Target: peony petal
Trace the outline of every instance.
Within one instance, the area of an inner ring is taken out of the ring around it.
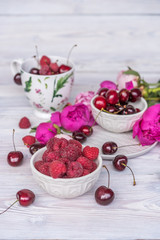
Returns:
[[[100,85],[101,88],[106,88],[116,90],[117,89],[117,85],[113,82],[108,80],[106,80],[100,83]]]
[[[61,127],[61,113],[59,112],[54,112],[56,113],[52,113],[51,116],[51,122],[54,124],[59,125],[57,126]]]

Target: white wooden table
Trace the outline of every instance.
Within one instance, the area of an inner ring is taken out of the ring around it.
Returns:
[[[112,168],[111,162],[105,162],[110,170],[111,178],[111,187],[115,193],[115,201],[106,207],[95,204],[94,193],[97,187],[107,182],[106,172],[102,171],[99,180],[91,191],[80,197],[69,200],[57,199],[48,195],[37,185],[32,176],[29,164],[31,155],[22,142],[22,137],[30,131],[19,129],[18,124],[21,117],[28,116],[33,127],[42,121],[32,114],[32,110],[20,86],[14,85],[9,64],[13,58],[22,57],[26,58],[34,55],[34,45],[38,43],[40,54],[53,55],[67,55],[67,51],[76,42],[79,46],[74,52],[72,58],[77,67],[75,83],[70,100],[73,101],[78,92],[89,90],[96,90],[100,82],[106,79],[115,80],[118,72],[128,65],[139,71],[147,81],[154,82],[160,78],[160,50],[159,46],[160,38],[160,2],[156,0],[149,1],[105,0],[77,0],[41,1],[43,0],[15,1],[0,1],[0,120],[0,212],[9,206],[15,199],[16,192],[23,188],[31,189],[36,195],[36,200],[30,207],[24,208],[17,203],[7,212],[0,216],[0,239],[60,239],[67,240],[84,239],[88,240],[115,239],[160,239],[160,143],[148,153],[144,155],[130,160],[130,165],[136,176],[137,185],[133,187],[131,183],[131,176],[129,170],[119,173]],[[24,153],[25,159],[22,166],[15,168],[8,166],[6,159],[7,155],[12,149],[12,128],[16,128],[15,140],[17,149]]]

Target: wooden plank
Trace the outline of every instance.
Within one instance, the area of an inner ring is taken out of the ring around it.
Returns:
[[[40,0],[28,0],[27,2],[16,0],[16,4],[11,0],[5,1],[0,1],[0,14],[3,15],[47,15],[45,16],[52,15],[88,15],[93,14],[98,15],[107,14],[111,15],[124,14],[128,15],[131,14],[160,14],[160,2],[157,0],[133,0],[135,1],[121,0],[118,1],[114,0],[94,0],[90,1],[86,0],[75,0],[77,1],[67,0],[52,1],[50,0],[46,1]]]

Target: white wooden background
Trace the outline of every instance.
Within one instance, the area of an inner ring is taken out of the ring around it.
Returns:
[[[5,214],[0,216],[0,239],[93,239],[160,239],[160,157],[158,144],[149,154],[130,160],[130,165],[134,170],[137,181],[137,186],[133,187],[130,181],[131,177],[129,171],[119,173],[113,170],[111,163],[107,163],[111,173],[111,186],[116,195],[115,201],[107,207],[103,207],[96,204],[93,197],[95,189],[100,185],[106,183],[106,174],[103,170],[98,182],[90,192],[78,198],[70,200],[62,200],[51,197],[38,187],[32,177],[29,165],[29,160],[31,156],[20,139],[30,131],[17,128],[19,119],[25,115],[30,118],[33,126],[41,121],[32,115],[32,110],[26,99],[20,86],[16,86],[13,82],[10,70],[10,61],[15,58],[27,58],[35,54],[34,46],[38,45],[40,54],[66,56],[70,47],[76,43],[78,47],[73,51],[72,58],[76,65],[76,76],[75,83],[70,101],[73,101],[76,95],[81,91],[96,89],[101,81],[108,79],[115,81],[118,72],[128,66],[138,70],[147,81],[154,82],[160,79],[160,0],[154,0],[81,0],[27,0],[0,0],[0,123],[0,212],[15,200],[15,193],[22,188],[28,188],[34,191],[36,195],[36,202],[28,208],[22,208],[17,204]],[[17,129],[15,137],[17,148],[23,152],[25,156],[24,164],[17,168],[12,168],[7,164],[6,159],[8,152],[12,150],[12,141],[11,137],[13,128]]]

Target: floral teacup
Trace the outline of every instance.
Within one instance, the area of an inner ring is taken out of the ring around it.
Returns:
[[[66,64],[72,68],[69,71],[61,74],[51,75],[35,75],[28,72],[33,68],[37,68],[37,62],[35,58],[31,58],[23,61],[22,59],[13,60],[11,66],[12,74],[21,73],[21,78],[24,91],[30,103],[34,109],[34,112],[38,118],[49,118],[51,112],[56,111],[60,111],[67,103],[70,96],[71,90],[74,80],[74,64],[70,62]],[[52,62],[56,62],[58,60],[58,65],[65,64],[65,66],[68,59],[54,56],[50,58]]]

